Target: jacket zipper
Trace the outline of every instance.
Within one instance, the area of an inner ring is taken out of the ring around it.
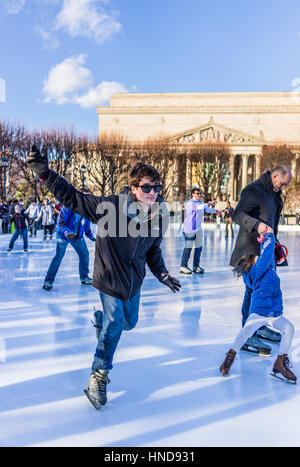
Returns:
[[[133,287],[133,260],[135,256],[137,249],[138,246],[140,242],[141,237],[139,236],[137,241],[132,255],[130,261],[130,290],[128,296],[128,301],[130,300]]]

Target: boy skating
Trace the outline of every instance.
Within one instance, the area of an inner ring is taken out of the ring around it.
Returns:
[[[34,146],[28,158],[28,166],[34,171],[58,200],[69,209],[85,217],[92,222],[98,224],[93,279],[92,285],[99,290],[103,311],[96,324],[100,329],[98,342],[86,393],[90,401],[97,410],[107,402],[106,390],[109,372],[112,368],[113,357],[123,331],[134,328],[138,320],[140,290],[146,273],[145,268],[146,264],[161,283],[167,286],[174,292],[180,291],[181,284],[177,279],[169,275],[165,265],[160,247],[166,227],[166,213],[164,200],[158,195],[161,190],[159,174],[154,167],[143,163],[136,163],[129,173],[130,188],[125,189],[120,195],[96,196],[79,192],[63,178],[49,169],[47,157],[40,154],[38,147]]]

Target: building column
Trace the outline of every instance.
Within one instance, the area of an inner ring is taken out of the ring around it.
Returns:
[[[298,158],[299,160],[300,154],[296,153],[294,158],[291,163],[291,167],[292,177],[295,178],[296,178],[297,162]]]
[[[246,187],[248,183],[248,154],[243,154],[242,157],[242,189]]]
[[[192,188],[192,162],[190,157],[188,156],[187,155],[186,162],[186,193],[188,197],[190,196]]]
[[[230,157],[229,162],[229,166],[230,176],[228,190],[229,199],[232,200],[234,199],[234,161],[235,155],[232,154]]]
[[[255,159],[255,179],[258,179],[261,175],[261,159],[262,155],[260,154],[256,154]]]

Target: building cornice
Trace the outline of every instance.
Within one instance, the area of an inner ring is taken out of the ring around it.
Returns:
[[[107,107],[97,106],[97,114],[101,115],[106,114],[106,115],[135,114],[204,114],[208,113],[218,114],[241,113],[245,114],[262,113],[270,114],[271,113],[300,113],[300,106],[250,106],[246,105],[234,106],[222,106],[192,106],[178,107],[180,106],[172,107],[147,107],[143,106],[139,107]]]

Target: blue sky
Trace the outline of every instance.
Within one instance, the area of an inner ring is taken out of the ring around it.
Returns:
[[[6,84],[5,102],[0,102],[0,119],[21,123],[30,129],[57,126],[73,126],[78,133],[96,134],[98,121],[96,111],[97,104],[108,105],[110,95],[115,92],[192,92],[293,91],[293,81],[300,78],[300,0],[217,0],[210,2],[203,0],[0,0],[0,80]]]

